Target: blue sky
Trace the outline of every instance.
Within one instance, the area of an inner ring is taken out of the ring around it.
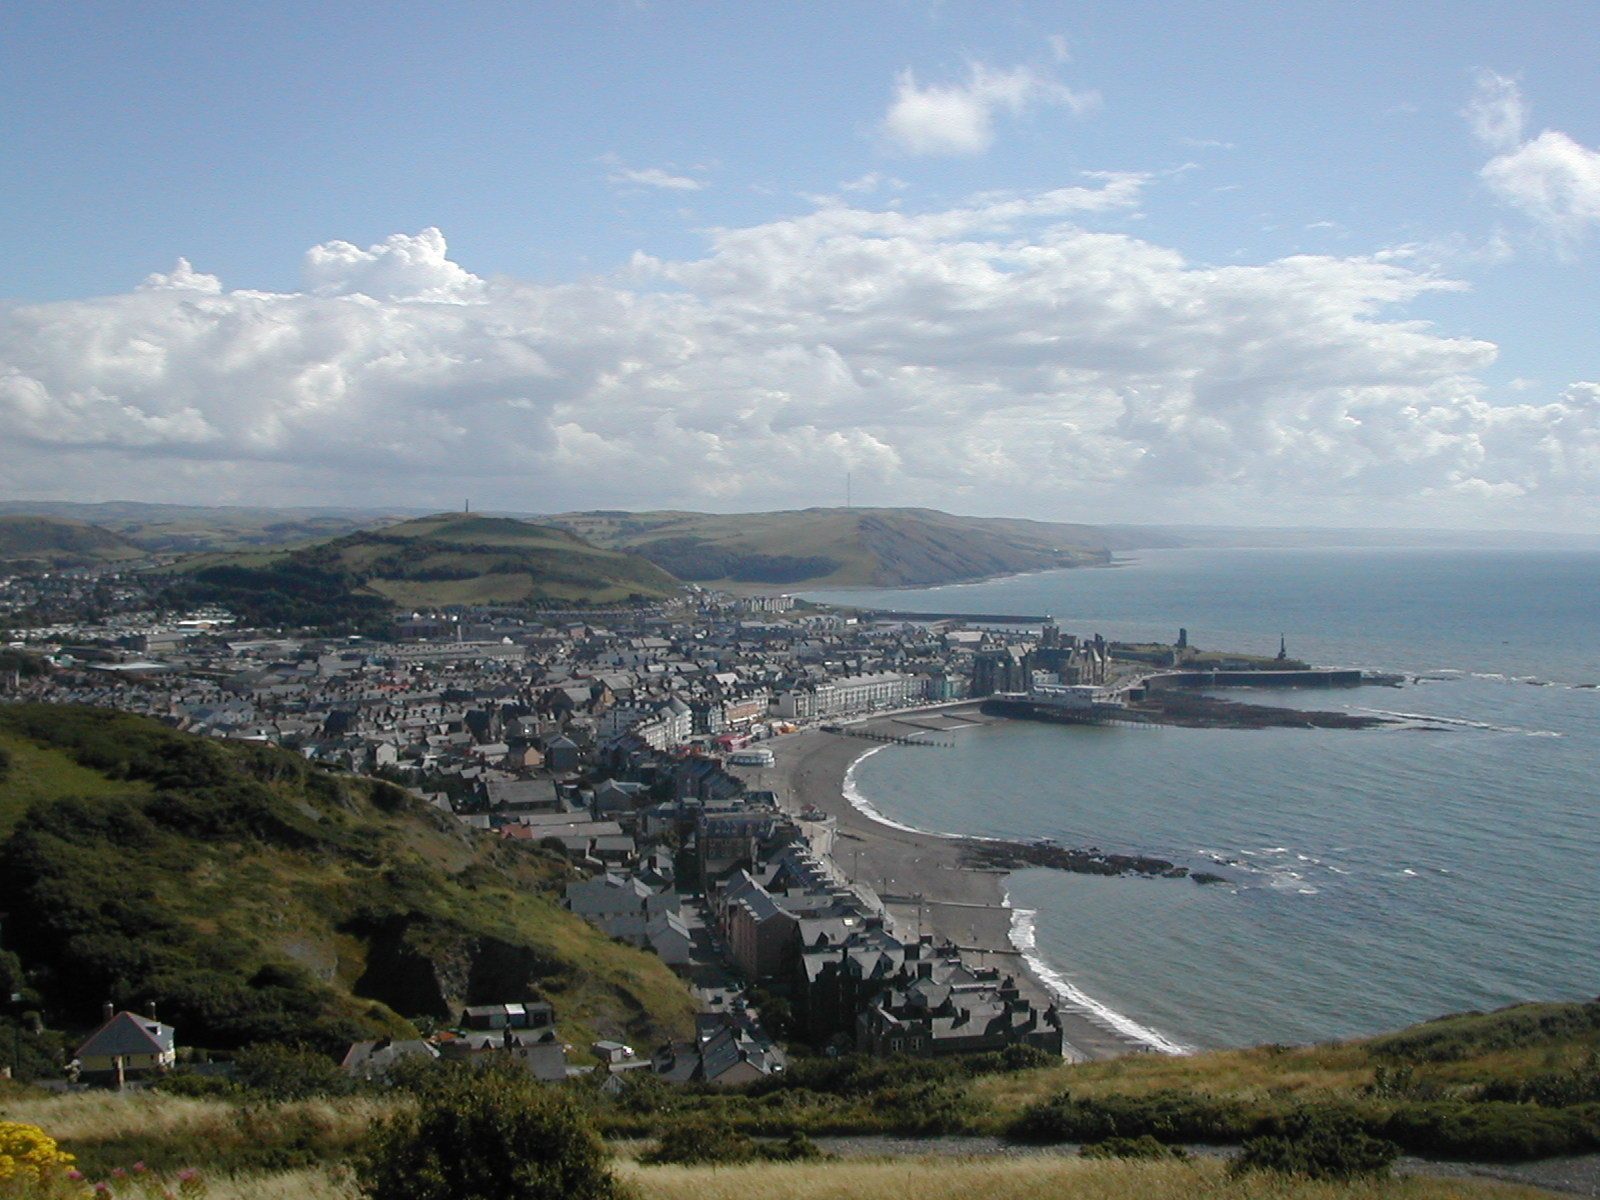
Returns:
[[[397,503],[474,484],[484,507],[672,506],[728,509],[827,503],[847,470],[869,501],[1076,519],[1592,528],[1600,505],[1600,363],[1595,362],[1600,240],[1600,14],[1591,3],[1203,4],[881,4],[299,5],[19,5],[0,51],[0,434],[17,447],[0,462],[0,494],[21,497]]]

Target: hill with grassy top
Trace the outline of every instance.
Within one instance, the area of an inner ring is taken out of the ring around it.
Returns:
[[[40,569],[91,566],[146,558],[146,552],[128,540],[108,530],[78,520],[42,515],[0,515],[0,562]]]
[[[60,501],[0,501],[0,514],[40,515],[86,522],[115,533],[150,554],[187,554],[288,546],[333,538],[361,529],[380,527],[405,518],[394,510],[327,507],[266,508],[262,507],[162,504],[127,501],[88,503]]]
[[[1111,558],[1104,535],[1088,526],[1003,518],[962,517],[927,509],[814,508],[794,511],[721,515],[685,512],[585,512],[561,514],[545,520],[599,545],[636,552],[682,580],[731,587],[778,587],[929,586],[1039,570],[1106,563]]]
[[[565,859],[475,832],[389,783],[334,775],[274,748],[215,742],[175,732],[147,719],[102,710],[49,706],[0,706],[0,912],[5,912],[4,951],[20,958],[30,996],[53,1026],[92,1027],[104,1000],[132,1009],[152,1000],[186,1045],[228,1049],[255,1043],[304,1043],[330,1053],[361,1037],[415,1033],[414,1021],[447,1022],[463,1004],[547,1000],[554,1004],[562,1036],[581,1048],[600,1036],[652,1044],[691,1025],[692,997],[658,958],[606,938],[557,904],[568,869]]]
[[[636,554],[596,546],[565,530],[514,519],[462,514],[441,514],[352,534],[299,549],[223,555],[201,555],[180,563],[169,601],[177,606],[210,603],[224,604],[249,623],[265,625],[360,625],[383,621],[393,608],[495,605],[554,607],[624,604],[668,597],[678,590],[677,580]]]

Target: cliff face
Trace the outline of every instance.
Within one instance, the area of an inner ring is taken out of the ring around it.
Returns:
[[[445,1020],[453,1019],[467,1005],[548,999],[564,990],[572,974],[570,965],[530,945],[513,942],[419,915],[391,917],[366,933],[366,970],[354,985],[355,992],[402,1012]]]

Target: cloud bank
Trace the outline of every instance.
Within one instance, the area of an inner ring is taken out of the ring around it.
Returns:
[[[1121,175],[1040,193],[983,196],[941,212],[876,211],[836,200],[795,218],[713,231],[702,257],[672,261],[641,255],[614,276],[558,286],[478,277],[453,260],[438,229],[362,248],[334,240],[307,252],[302,289],[288,294],[232,289],[186,262],[122,296],[0,307],[0,493],[37,497],[400,504],[538,509],[674,505],[727,509],[839,503],[847,470],[866,501],[1091,519],[1445,523],[1485,519],[1579,526],[1600,513],[1600,383],[1496,404],[1479,380],[1496,347],[1408,317],[1408,303],[1461,285],[1382,257],[1293,257],[1252,266],[1208,267],[1148,241],[1091,228],[1098,216],[1133,210],[1147,180]]]

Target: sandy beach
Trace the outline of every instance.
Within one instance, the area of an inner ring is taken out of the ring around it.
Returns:
[[[1099,1060],[1145,1049],[1085,1010],[1072,1007],[1034,975],[1010,939],[1012,911],[1003,905],[1005,870],[974,869],[963,862],[960,840],[898,828],[863,814],[845,798],[843,785],[850,766],[878,745],[871,740],[808,730],[766,743],[776,756],[774,766],[749,775],[752,786],[774,790],[782,807],[794,813],[810,805],[837,820],[833,859],[846,875],[880,893],[903,932],[922,931],[957,943],[975,963],[1011,973],[1036,1004],[1057,1004],[1072,1057]],[[903,735],[925,730],[946,730],[985,721],[974,705],[905,712],[852,727]]]

